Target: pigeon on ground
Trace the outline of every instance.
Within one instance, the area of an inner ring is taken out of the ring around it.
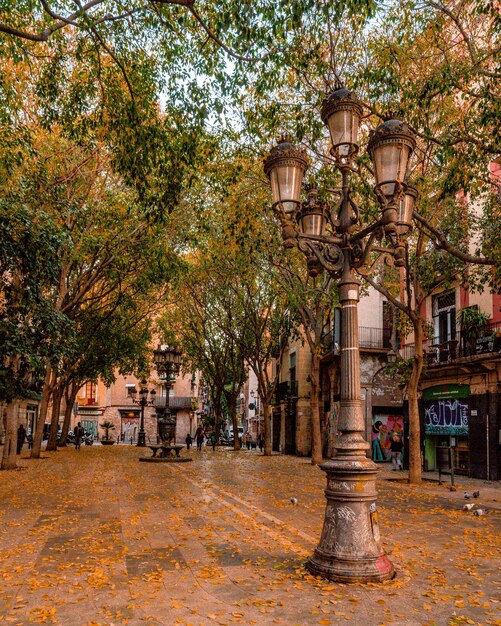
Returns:
[[[478,509],[473,512],[473,514],[476,516],[480,516],[487,515],[487,510],[485,509]]]
[[[293,505],[297,505],[298,501],[297,498],[293,497],[292,498],[291,496],[290,501],[292,504]]]
[[[470,499],[470,495],[465,491],[464,494],[464,498],[466,499]]]
[[[473,495],[473,498],[478,498],[480,496],[480,492],[478,491],[474,491],[472,495]]]
[[[473,503],[468,503],[463,506],[463,510],[466,511],[470,511],[474,508],[475,504]]]

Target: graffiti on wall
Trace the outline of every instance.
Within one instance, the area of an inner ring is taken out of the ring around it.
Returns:
[[[425,417],[425,433],[435,435],[464,435],[468,434],[468,403],[467,399],[455,398],[457,399],[441,399],[426,401],[424,409]]]
[[[136,441],[137,437],[138,429],[138,418],[132,418],[122,417],[121,430],[121,440],[127,443],[131,443]]]
[[[372,420],[372,459],[375,461],[387,461],[391,460],[391,452],[390,450],[392,437],[396,434],[403,440],[404,432],[404,424],[402,415],[375,414]]]

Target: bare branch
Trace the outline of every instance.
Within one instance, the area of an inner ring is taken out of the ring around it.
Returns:
[[[238,60],[249,62],[257,62],[263,60],[271,55],[271,51],[260,57],[248,57],[240,55],[233,51],[220,40],[217,36],[205,23],[194,7],[192,3],[187,3],[186,5],[200,25],[210,38],[214,41],[230,56]]]
[[[451,254],[457,258],[468,263],[493,266],[497,265],[497,260],[486,257],[480,257],[463,252],[448,242],[443,234],[415,211],[414,211],[413,215],[420,225],[424,228],[435,237],[437,241],[435,243],[436,247],[444,250]]]
[[[501,74],[487,71],[480,67],[479,62],[471,38],[468,34],[457,16],[449,9],[443,5],[432,0],[426,0],[426,3],[448,16],[454,23],[458,29],[468,49],[468,52],[473,65],[477,72],[485,76],[492,78],[501,78]]]

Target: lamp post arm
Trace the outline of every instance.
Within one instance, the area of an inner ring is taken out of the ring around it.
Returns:
[[[350,239],[353,243],[359,240],[364,239],[367,235],[375,233],[377,230],[381,228],[383,224],[383,220],[378,220],[378,221],[355,233],[351,235]]]
[[[425,229],[426,235],[432,234],[437,240],[435,244],[437,248],[442,249],[459,259],[468,263],[483,265],[495,265],[497,264],[496,260],[488,257],[481,257],[465,253],[460,250],[447,241],[446,237],[437,229],[415,211],[414,211],[413,216],[417,223],[420,229]]]

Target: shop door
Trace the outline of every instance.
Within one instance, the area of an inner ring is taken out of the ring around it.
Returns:
[[[285,438],[284,453],[294,455],[296,454],[296,402],[289,399],[287,405],[285,421]]]

